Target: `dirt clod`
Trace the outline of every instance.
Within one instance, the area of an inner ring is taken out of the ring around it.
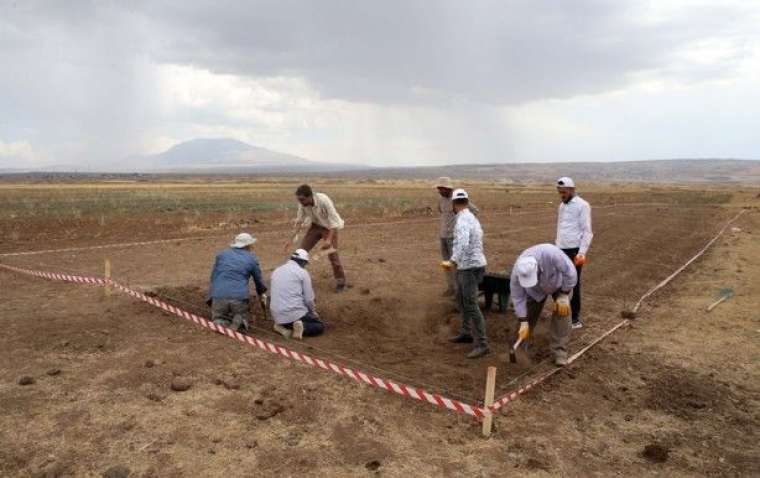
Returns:
[[[365,468],[371,471],[375,471],[379,469],[381,466],[381,462],[378,460],[373,460],[365,464]]]
[[[625,319],[632,320],[637,318],[637,313],[631,310],[624,310],[622,311],[621,312],[621,317]]]
[[[170,387],[171,391],[180,392],[188,390],[192,386],[192,382],[189,378],[183,377],[173,377]]]
[[[151,368],[155,366],[155,363],[151,360],[147,360],[144,365],[147,368]]]
[[[35,383],[35,379],[33,377],[29,376],[23,376],[19,378],[18,383],[18,384],[22,386],[31,385]]]
[[[650,444],[645,446],[642,452],[642,456],[651,462],[656,463],[665,463],[668,459],[670,450],[666,447],[662,446],[658,444]]]
[[[146,395],[146,398],[152,401],[159,402],[161,402],[164,398],[164,397],[158,394],[151,392]]]
[[[371,292],[372,291],[368,288],[362,288],[360,291],[361,294],[364,295],[369,295]]]
[[[60,374],[61,373],[61,369],[57,368],[54,368],[49,370],[45,373],[49,376],[56,376]]]
[[[103,473],[103,478],[128,478],[131,472],[129,468],[125,466],[121,465],[117,465],[109,468]]]

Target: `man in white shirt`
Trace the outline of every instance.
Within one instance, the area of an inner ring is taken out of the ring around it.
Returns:
[[[490,352],[486,335],[485,321],[478,304],[478,286],[482,281],[487,263],[483,251],[483,233],[480,223],[473,213],[468,208],[469,198],[467,192],[462,189],[455,189],[452,194],[453,209],[457,215],[456,223],[454,229],[453,251],[450,260],[445,260],[441,264],[446,272],[456,266],[456,276],[458,291],[459,306],[462,314],[462,326],[459,334],[449,340],[454,343],[471,343],[477,338],[476,347],[465,357],[470,358],[482,357]]]
[[[336,292],[344,291],[346,284],[345,273],[338,254],[338,231],[344,228],[344,221],[337,212],[331,199],[325,194],[313,191],[309,185],[304,184],[298,187],[295,194],[299,204],[294,231],[291,242],[285,245],[285,250],[290,249],[291,245],[297,242],[299,232],[304,225],[310,226],[301,241],[300,248],[309,252],[321,239],[324,243],[321,249],[331,251],[328,255],[336,282]]]
[[[274,325],[274,330],[287,338],[292,337],[299,340],[304,336],[313,336],[320,335],[324,330],[324,325],[319,319],[315,306],[315,297],[310,276],[305,268],[309,260],[309,253],[301,248],[293,253],[288,261],[274,270],[271,276],[270,285],[270,312]]]
[[[554,302],[554,313],[550,322],[551,347],[556,365],[563,366],[567,364],[567,349],[570,332],[570,295],[577,281],[575,267],[568,257],[556,246],[547,243],[536,245],[527,249],[518,256],[511,273],[510,292],[516,316],[520,323],[518,335],[523,341],[529,339],[530,331],[534,330],[548,296],[552,295]]]
[[[581,274],[593,236],[591,218],[591,209],[590,204],[576,194],[574,181],[568,177],[560,177],[557,182],[557,190],[561,199],[558,214],[556,244],[573,262],[576,268],[577,282],[573,291],[571,304],[572,312],[572,328],[577,329],[583,326],[581,315]]]

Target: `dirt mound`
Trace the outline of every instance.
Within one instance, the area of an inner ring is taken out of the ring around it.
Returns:
[[[725,408],[733,397],[733,392],[726,386],[710,377],[699,375],[692,371],[682,370],[668,370],[657,377],[654,381],[649,384],[649,395],[645,403],[648,408],[661,411],[680,418],[691,419],[705,413],[711,413]]]

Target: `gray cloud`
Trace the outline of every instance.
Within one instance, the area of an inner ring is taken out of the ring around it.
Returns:
[[[356,132],[365,142],[334,149],[364,152],[395,139],[434,152],[445,160],[501,160],[515,151],[510,124],[520,123],[514,114],[506,123],[498,110],[552,99],[565,100],[625,89],[644,79],[692,84],[741,76],[742,63],[758,44],[758,8],[745,2],[697,3],[582,0],[572,2],[534,1],[389,0],[380,2],[333,1],[257,1],[19,2],[0,0],[0,62],[6,66],[0,78],[0,140],[7,144],[23,142],[57,156],[96,162],[130,153],[159,136],[181,137],[197,130],[234,129],[266,132],[265,115],[243,121],[215,105],[174,105],[172,111],[162,111],[160,64],[183,65],[257,81],[277,77],[302,80],[324,100],[336,99],[363,110],[370,104],[378,108],[369,124],[374,130]],[[267,107],[282,118],[293,112],[285,101]],[[340,137],[340,124],[331,124],[322,136]],[[338,120],[353,121],[362,113],[337,115]],[[298,144],[298,154],[308,154],[309,144]],[[299,126],[291,134],[301,137],[305,128]],[[605,122],[604,111],[590,121]],[[277,132],[286,148],[288,134]]]

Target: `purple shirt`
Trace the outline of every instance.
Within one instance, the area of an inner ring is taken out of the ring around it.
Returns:
[[[575,287],[577,280],[577,274],[574,264],[562,250],[551,244],[546,243],[533,246],[527,249],[518,257],[518,261],[524,257],[534,257],[538,265],[538,282],[534,287],[527,288],[521,287],[514,267],[511,275],[510,288],[510,293],[516,316],[522,319],[527,318],[527,301],[529,297],[538,302],[543,301],[547,296],[559,290],[570,291]]]

